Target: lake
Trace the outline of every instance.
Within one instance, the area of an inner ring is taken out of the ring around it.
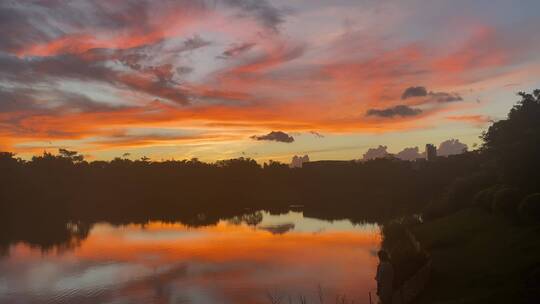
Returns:
[[[94,223],[85,237],[64,246],[55,246],[46,250],[23,242],[12,243],[0,258],[0,303],[190,303],[199,304],[222,303],[271,303],[280,299],[282,303],[300,303],[300,297],[305,297],[308,303],[318,303],[321,294],[327,303],[335,303],[336,297],[344,296],[355,303],[369,303],[369,292],[375,289],[376,254],[381,242],[379,226],[375,224],[354,224],[347,220],[329,221],[305,217],[301,211],[276,215],[264,212],[222,220],[214,225],[194,227],[179,223],[151,222],[145,224],[113,225],[106,223]]]

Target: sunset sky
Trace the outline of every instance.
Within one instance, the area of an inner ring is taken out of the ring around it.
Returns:
[[[198,157],[206,161],[244,156],[263,161],[270,159],[289,161],[293,155],[309,155],[311,159],[358,159],[370,148],[385,145],[394,153],[417,145],[422,152],[426,143],[437,144],[453,137],[472,147],[491,121],[503,118],[517,99],[515,92],[540,88],[540,0],[451,0],[335,0],[119,0],[2,0],[0,4],[0,151],[12,151],[23,157],[64,148],[79,151],[90,159],[110,159],[130,152],[130,159],[147,156],[154,160]]]

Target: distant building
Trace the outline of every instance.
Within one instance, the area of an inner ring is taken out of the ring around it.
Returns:
[[[290,168],[302,168],[304,163],[309,162],[309,157],[308,155],[300,156],[294,155],[296,156],[293,156],[290,166]]]
[[[426,158],[428,161],[432,161],[436,159],[437,155],[437,148],[432,144],[427,144],[426,147]]]

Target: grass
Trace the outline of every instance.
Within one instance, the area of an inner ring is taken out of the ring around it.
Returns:
[[[336,294],[334,299],[329,299],[328,295],[323,292],[323,288],[318,284],[317,290],[317,294],[316,301],[308,301],[307,297],[303,295],[294,296],[281,294],[277,292],[266,292],[267,299],[270,304],[308,304],[312,303],[325,304],[325,303],[332,304],[355,304],[355,300],[347,298],[347,296],[345,295]],[[375,297],[372,303],[376,303]]]
[[[533,271],[540,271],[540,225],[526,225],[513,223],[502,217],[489,214],[479,210],[467,209],[452,215],[430,222],[416,226],[411,229],[424,248],[431,253],[433,264],[433,270],[432,279],[416,303],[420,304],[429,303],[528,303],[531,298],[531,288],[526,285]]]

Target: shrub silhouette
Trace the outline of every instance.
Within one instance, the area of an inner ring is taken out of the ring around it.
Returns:
[[[427,219],[435,219],[452,213],[469,206],[475,204],[476,194],[482,189],[492,184],[495,180],[494,176],[485,172],[482,172],[459,178],[452,182],[441,198],[431,201],[424,210],[424,217]]]
[[[521,217],[530,220],[537,222],[540,222],[540,193],[535,193],[527,196],[523,200],[519,206],[519,213]]]
[[[516,189],[522,189],[527,192],[537,192],[540,188],[540,90],[536,89],[532,93],[518,92],[521,99],[513,107],[506,118],[493,123],[482,136],[483,144],[478,152],[481,170],[471,171],[449,182],[445,192],[432,198],[423,211],[424,218],[429,220],[445,216],[464,208],[471,206],[477,206],[488,211],[492,209],[496,212],[517,219],[517,209],[522,197]],[[506,183],[508,189],[501,189],[495,185],[499,183]],[[431,184],[427,180],[426,185]]]
[[[431,220],[439,218],[451,213],[456,210],[455,206],[452,206],[448,200],[449,199],[443,198],[433,200],[429,202],[422,212],[423,218],[425,220]]]
[[[394,284],[396,287],[401,285],[414,274],[424,265],[428,258],[426,252],[424,252],[414,237],[407,228],[419,224],[418,218],[412,217],[406,217],[401,219],[391,221],[384,224],[382,228],[383,236],[382,247],[389,252],[391,258],[391,262],[394,267]]]
[[[493,201],[496,193],[500,188],[499,184],[479,191],[474,197],[473,202],[474,206],[489,212],[493,211],[492,207],[493,205]]]
[[[518,186],[523,189],[537,191],[540,174],[540,89],[532,91],[532,94],[521,92],[518,95],[522,98],[510,111],[507,119],[500,120],[494,123],[489,127],[488,131],[483,134],[484,143],[482,148],[494,161],[505,183]]]
[[[493,203],[493,210],[497,213],[513,219],[517,218],[519,204],[522,198],[522,193],[516,188],[506,187],[497,191],[494,196]]]

